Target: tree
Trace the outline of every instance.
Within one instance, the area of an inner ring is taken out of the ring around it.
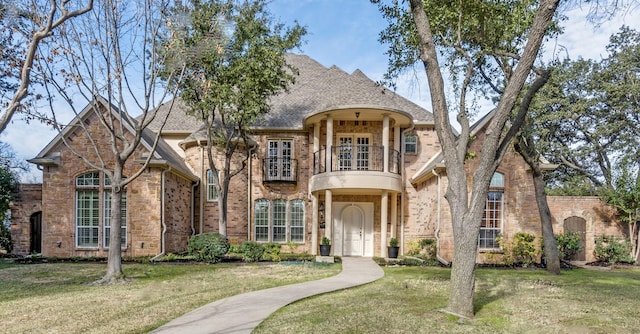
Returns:
[[[286,64],[285,52],[299,46],[306,29],[298,25],[286,29],[280,24],[273,25],[265,8],[266,2],[262,0],[244,2],[240,5],[232,1],[193,1],[192,8],[178,7],[176,13],[190,13],[190,22],[175,27],[173,36],[184,41],[175,51],[169,68],[186,66],[185,78],[179,87],[180,97],[188,106],[191,114],[203,121],[209,167],[217,190],[219,209],[219,233],[226,235],[227,219],[227,200],[231,179],[243,170],[252,144],[249,138],[249,127],[255,124],[269,109],[268,98],[286,89],[293,82],[295,70]]]
[[[7,91],[16,91],[10,95],[8,104],[1,103],[4,110],[0,117],[0,133],[5,129],[15,113],[24,107],[21,103],[29,94],[29,89],[32,79],[32,71],[37,62],[41,44],[52,36],[54,32],[67,22],[92,10],[94,1],[87,0],[86,5],[77,2],[50,0],[48,1],[34,1],[22,3],[18,1],[11,1],[5,4],[0,4],[0,20],[3,32],[0,36],[0,45],[4,47],[0,54],[0,97],[4,98]],[[21,44],[13,34],[20,31],[24,34],[26,46],[25,50],[15,51],[15,47],[20,48]],[[16,23],[20,21],[27,23],[22,24]],[[6,80],[12,78],[16,77],[16,80]]]
[[[160,122],[163,126],[166,118],[157,120],[155,110],[161,104],[171,99],[174,93],[165,86],[159,76],[159,66],[164,60],[158,58],[157,48],[171,48],[168,36],[166,7],[171,5],[171,0],[126,2],[114,0],[96,1],[93,11],[59,27],[58,38],[41,52],[53,56],[54,62],[40,57],[45,87],[48,93],[49,109],[53,118],[51,122],[61,134],[60,138],[66,147],[86,165],[104,174],[111,186],[110,245],[121,245],[121,204],[125,186],[134,180],[147,168],[160,139],[160,130],[154,135],[145,130],[151,122]],[[106,275],[96,283],[111,283],[123,278],[120,247],[109,247]],[[90,123],[80,120],[64,128],[60,121],[60,110],[72,110],[76,118],[83,112],[77,108],[88,104],[84,111],[97,121]],[[85,136],[82,141],[68,140],[67,133]],[[181,76],[178,67],[174,72],[166,73],[167,77]]]
[[[524,120],[527,111],[523,109],[511,116],[524,89],[545,36],[556,31],[553,21],[559,0],[541,0],[539,5],[526,1],[487,2],[479,1],[463,1],[449,2],[410,0],[410,9],[402,8],[396,1],[395,6],[380,5],[382,12],[392,23],[382,36],[382,41],[391,44],[390,51],[391,76],[420,59],[424,66],[429,86],[436,129],[442,149],[447,170],[448,184],[445,196],[450,206],[453,227],[454,249],[449,302],[446,311],[464,317],[473,317],[473,299],[475,280],[475,263],[480,225],[490,181],[503,156]],[[500,93],[496,97],[497,105],[487,126],[482,150],[477,157],[477,167],[472,173],[471,190],[467,182],[465,164],[470,137],[469,116],[474,111],[468,104],[468,95],[473,88],[485,87],[493,85]],[[448,93],[445,86],[438,53],[446,57],[447,67],[450,71],[457,104],[447,102]],[[462,129],[458,135],[451,126],[449,116],[451,104]]]
[[[10,204],[18,190],[19,178],[19,174],[21,170],[26,170],[25,164],[17,159],[13,150],[8,144],[0,142],[0,249],[3,249],[9,253],[12,251],[13,247],[9,226],[5,224],[10,217],[6,216],[10,208]]]

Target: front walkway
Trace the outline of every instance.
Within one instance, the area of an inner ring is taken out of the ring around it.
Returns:
[[[342,257],[342,264],[343,268],[341,273],[335,276],[319,280],[283,286],[251,292],[219,300],[199,308],[171,321],[153,332],[165,334],[182,333],[250,333],[255,327],[272,313],[280,308],[298,300],[312,296],[333,291],[352,287],[372,282],[385,276],[383,270],[370,258]]]

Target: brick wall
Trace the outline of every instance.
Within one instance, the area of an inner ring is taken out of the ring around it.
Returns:
[[[11,214],[11,234],[14,247],[13,254],[25,255],[34,251],[30,246],[31,227],[30,220],[33,215],[42,211],[42,184],[20,184],[19,191],[10,206]]]

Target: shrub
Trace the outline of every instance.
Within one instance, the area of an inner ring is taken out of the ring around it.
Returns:
[[[240,252],[242,256],[243,261],[248,262],[255,262],[259,261],[262,257],[265,249],[262,245],[254,241],[244,241],[240,247]]]
[[[420,241],[416,239],[411,239],[406,241],[405,253],[408,255],[413,256],[419,255],[421,250]]]
[[[422,257],[426,260],[436,260],[436,240],[434,239],[427,238],[421,240],[420,243]]]
[[[390,247],[398,247],[398,242],[397,238],[391,238],[389,244]]]
[[[631,253],[632,246],[629,240],[612,236],[603,235],[595,238],[595,245],[594,254],[597,260],[610,263],[610,264],[621,263],[634,263]]]
[[[536,236],[523,232],[519,232],[515,234],[513,239],[508,242],[506,242],[503,237],[499,238],[499,242],[504,252],[503,258],[506,265],[520,265],[526,268],[537,262],[536,261],[538,256],[538,250],[534,242]]]
[[[280,262],[280,257],[281,245],[282,244],[270,242],[272,243],[267,243],[263,244],[264,251],[262,256],[262,260],[269,261]]]
[[[204,233],[190,237],[188,241],[188,253],[198,261],[204,261],[212,263],[219,262],[227,253],[230,246],[227,237],[217,233]]]
[[[567,232],[562,234],[558,234],[554,235],[556,242],[560,259],[564,260],[568,260],[582,250],[581,237],[579,233],[573,232]]]
[[[11,253],[13,249],[13,245],[12,241],[11,232],[9,228],[2,222],[0,220],[0,249],[4,249],[7,253]]]

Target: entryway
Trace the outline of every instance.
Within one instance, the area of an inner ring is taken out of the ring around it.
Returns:
[[[373,203],[362,203],[358,202],[352,203],[338,202],[333,205],[334,219],[334,240],[333,244],[335,249],[333,254],[343,256],[373,256]]]
[[[571,260],[580,261],[586,261],[586,221],[584,218],[573,216],[564,220],[564,229],[565,233],[570,232],[575,233],[579,233],[580,237],[581,250],[572,257]]]
[[[41,253],[41,245],[42,223],[42,212],[40,211],[35,213],[30,216],[30,253]]]

